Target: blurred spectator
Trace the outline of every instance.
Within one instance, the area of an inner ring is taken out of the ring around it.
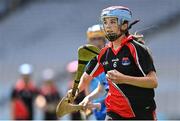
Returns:
[[[43,109],[44,115],[44,119],[47,120],[57,120],[56,111],[56,107],[60,99],[60,95],[57,89],[56,85],[54,81],[54,71],[50,69],[47,69],[43,71],[43,84],[41,88],[41,95],[43,96],[38,96],[37,101],[36,101],[40,108],[41,107]]]
[[[69,62],[66,69],[68,72],[70,76],[70,81],[68,87],[69,85],[69,89],[71,89],[73,85],[76,72],[77,72],[78,65],[78,61],[74,60],[75,61],[71,61],[70,64]],[[80,120],[84,119],[84,115],[80,113],[80,111],[72,113],[71,114],[71,120]],[[75,104],[79,104],[84,98],[85,97],[85,93],[83,92],[81,93],[79,93],[77,97],[74,101]]]
[[[12,119],[17,120],[32,120],[33,118],[33,105],[35,97],[36,96],[38,92],[37,89],[33,83],[32,78],[31,80],[32,70],[32,66],[28,64],[22,64],[19,68],[20,76],[21,76],[20,78],[15,85],[15,86],[12,91],[11,96],[11,105],[12,115]]]

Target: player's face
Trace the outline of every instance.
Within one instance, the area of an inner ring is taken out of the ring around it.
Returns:
[[[107,34],[111,34],[114,33],[118,35],[120,34],[120,29],[118,23],[118,19],[114,17],[107,17],[103,19],[103,23],[104,29]]]
[[[31,75],[22,75],[22,78],[25,82],[29,82],[31,77],[29,76]]]
[[[91,42],[89,43],[99,48],[100,49],[102,49],[105,45],[105,38],[103,37],[92,37],[94,38],[90,38],[89,42]]]

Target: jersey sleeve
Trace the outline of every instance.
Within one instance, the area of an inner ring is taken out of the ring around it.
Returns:
[[[139,64],[144,74],[147,74],[152,71],[156,72],[156,71],[153,61],[150,51],[146,46],[142,47],[140,45],[137,49],[137,53],[139,61]]]
[[[87,64],[86,69],[87,70],[85,70],[87,74],[93,77],[96,77],[103,72],[104,72],[103,66],[102,65],[98,60],[98,56],[95,57]]]

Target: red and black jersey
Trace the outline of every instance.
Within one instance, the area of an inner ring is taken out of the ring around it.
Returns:
[[[45,97],[47,104],[46,103],[47,107],[49,105],[57,105],[59,101],[60,98],[61,100],[60,94],[57,89],[56,85],[54,84],[48,85],[50,84],[44,84],[41,88],[41,94]],[[44,110],[44,120],[57,120],[57,118],[56,113],[54,108],[54,111],[50,110],[51,111],[47,110]]]
[[[86,73],[94,77],[98,75],[103,72],[107,73],[107,71],[113,70],[115,69],[120,72],[126,75],[134,76],[139,77],[145,76],[151,71],[155,71],[155,69],[152,58],[146,46],[135,41],[132,36],[128,36],[123,39],[120,46],[117,50],[114,50],[112,46],[113,46],[111,42],[105,47],[103,48],[98,56],[91,60],[87,68],[86,69]],[[155,110],[156,107],[154,99],[154,90],[152,89],[147,88],[143,88],[126,84],[116,84],[114,83],[110,80],[108,80],[109,86],[109,91],[106,100],[107,112],[110,111],[114,112],[118,114],[123,117],[128,117],[126,118],[135,117],[141,114],[138,113],[143,111],[141,110]]]
[[[37,88],[33,85],[32,81],[28,82],[28,84],[24,84],[26,83],[22,80],[18,80],[16,84],[12,91],[11,95],[11,99],[13,102],[12,112],[14,117],[14,119],[19,120],[32,120],[33,118],[33,105],[35,98],[39,92]]]

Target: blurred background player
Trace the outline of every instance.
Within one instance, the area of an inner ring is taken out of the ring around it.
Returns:
[[[44,116],[44,120],[57,120],[56,111],[55,113],[56,107],[57,105],[59,100],[61,99],[60,94],[57,89],[55,82],[55,78],[54,80],[55,75],[54,71],[51,69],[45,69],[42,74],[43,79],[43,83],[40,89],[40,94],[42,94],[38,96],[37,101],[36,101],[39,106],[37,107],[41,107],[43,110]]]
[[[102,74],[95,78],[88,84],[86,85],[89,85],[87,89],[86,87],[85,93],[86,91],[86,95],[89,95],[84,99],[82,103],[89,103],[90,99],[92,102],[93,103],[101,103],[101,110],[95,109],[93,110],[93,114],[94,114],[96,119],[99,120],[104,120],[105,118],[106,113],[106,109],[104,101],[105,97],[109,87],[108,88],[108,83],[107,81],[104,73],[102,73]],[[101,49],[105,46],[106,42],[106,41],[102,26],[98,24],[96,25],[94,25],[88,28],[87,33],[87,39],[88,43],[93,45]],[[87,109],[86,113],[87,117],[90,113],[90,111],[89,113]],[[98,93],[100,97],[96,97]],[[91,96],[89,94],[92,93]],[[95,97],[97,98],[95,99],[94,99]]]
[[[86,34],[87,34],[87,38],[88,44],[91,44],[99,48],[100,49],[101,49],[105,46],[106,42],[105,36],[103,30],[103,26],[99,24],[95,25],[94,25],[90,27],[89,27]]]
[[[12,119],[17,120],[32,120],[33,118],[33,106],[34,100],[38,92],[37,88],[35,86],[32,81],[31,77],[33,70],[31,65],[27,64],[22,64],[19,68],[20,78],[16,83],[12,91],[11,96],[11,105],[12,115]]]

